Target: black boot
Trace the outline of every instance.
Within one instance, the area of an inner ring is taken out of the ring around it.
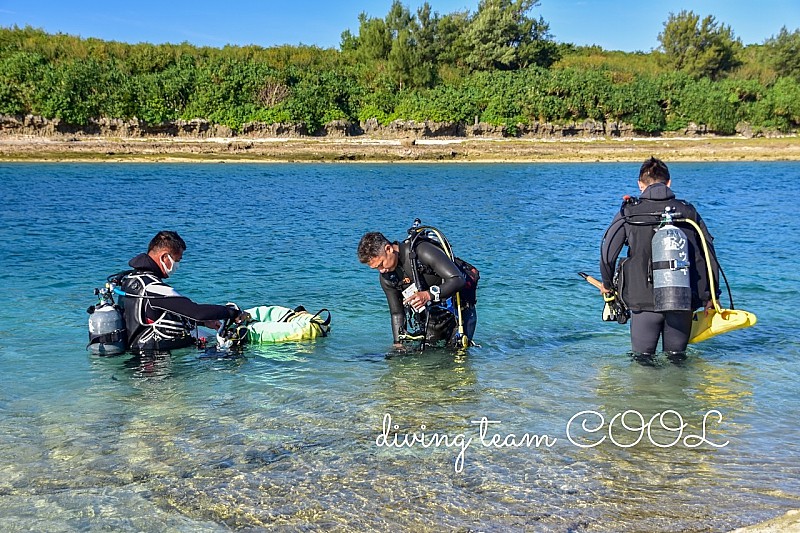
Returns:
[[[684,365],[687,359],[686,353],[682,351],[678,352],[666,352],[666,355],[669,361],[678,366]]]
[[[644,366],[656,366],[655,358],[655,354],[651,353],[641,353],[633,352],[632,355],[633,360],[640,364]]]

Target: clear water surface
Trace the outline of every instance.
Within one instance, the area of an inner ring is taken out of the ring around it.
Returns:
[[[629,359],[627,327],[600,321],[601,298],[576,272],[596,273],[599,241],[623,194],[636,194],[636,164],[352,164],[0,164],[0,192],[7,206],[0,213],[0,531],[223,531],[233,529],[628,531],[725,531],[800,507],[798,356],[798,214],[784,190],[800,171],[800,163],[671,164],[675,191],[696,204],[712,231],[738,307],[758,313],[759,325],[693,346],[687,364],[643,367]],[[144,367],[128,357],[98,358],[85,352],[87,307],[93,303],[92,289],[141,251],[159,229],[177,229],[189,245],[173,286],[199,302],[328,307],[333,313],[333,335],[316,343],[249,347],[241,359],[209,361],[190,348]],[[391,338],[386,304],[374,273],[357,262],[354,250],[362,233],[374,229],[400,239],[415,216],[445,231],[458,254],[480,267],[478,347],[465,356],[434,352],[387,358]],[[706,419],[706,441],[675,439],[676,433],[657,426],[635,446],[637,431],[626,431],[613,416],[624,411],[630,428],[667,409],[666,427],[676,427],[679,413],[687,425],[684,435],[702,433],[704,414],[716,409],[723,417]],[[394,434],[440,436],[439,446],[390,447]],[[460,439],[470,440],[459,472]],[[381,439],[386,414],[391,417],[385,441]],[[483,445],[477,420],[487,421]],[[532,435],[552,439],[536,446]]]

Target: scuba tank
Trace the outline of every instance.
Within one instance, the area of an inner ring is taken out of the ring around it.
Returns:
[[[89,335],[89,343],[87,347],[92,354],[104,356],[117,355],[124,353],[127,348],[127,331],[122,308],[114,303],[113,294],[117,284],[113,281],[109,281],[103,288],[94,290],[94,294],[98,296],[98,303],[89,307],[87,311],[89,315],[88,325]]]
[[[692,311],[691,302],[692,298],[690,281],[688,243],[686,235],[681,229],[673,225],[673,217],[678,215],[668,206],[662,216],[661,224],[656,230],[651,242],[652,254],[652,272],[654,303],[654,311],[658,312],[675,311]]]

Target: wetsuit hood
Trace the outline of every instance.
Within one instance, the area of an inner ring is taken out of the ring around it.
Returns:
[[[675,198],[675,195],[672,190],[663,183],[658,182],[650,185],[643,191],[640,197],[641,199],[645,199],[657,201],[670,200]]]
[[[143,271],[151,273],[160,279],[163,279],[163,274],[160,268],[150,256],[145,253],[141,253],[131,259],[128,263],[131,267],[138,271]]]

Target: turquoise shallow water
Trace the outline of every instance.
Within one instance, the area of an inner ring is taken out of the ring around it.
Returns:
[[[758,313],[759,325],[693,346],[686,366],[643,367],[629,360],[626,327],[600,322],[601,300],[576,271],[596,273],[599,241],[623,194],[635,194],[637,164],[442,165],[0,164],[0,191],[7,205],[0,215],[0,531],[217,531],[266,528],[376,530],[429,529],[567,531],[724,531],[800,507],[798,336],[797,214],[783,191],[800,170],[800,163],[670,164],[677,193],[695,203],[711,229],[738,307]],[[177,229],[189,245],[173,286],[200,302],[326,307],[334,313],[332,337],[311,344],[249,347],[239,360],[203,360],[187,349],[145,368],[126,357],[96,358],[85,352],[87,308],[93,301],[92,290],[142,249],[159,229]],[[376,229],[398,239],[416,216],[445,231],[457,253],[482,269],[477,347],[464,358],[441,352],[386,358],[390,337],[386,304],[374,273],[357,263],[354,249],[363,232]],[[657,428],[632,447],[640,431],[626,431],[613,416],[630,410],[624,421],[633,427],[668,409],[664,425],[676,428],[678,413],[688,425],[682,436],[702,433],[704,414],[716,409],[723,420],[707,419],[706,441],[676,439],[677,433]],[[439,435],[439,446],[389,447],[395,434]],[[550,437],[552,445],[509,446],[526,434]],[[480,442],[481,418],[498,423],[486,424],[485,445]],[[382,441],[384,418],[393,418]]]

